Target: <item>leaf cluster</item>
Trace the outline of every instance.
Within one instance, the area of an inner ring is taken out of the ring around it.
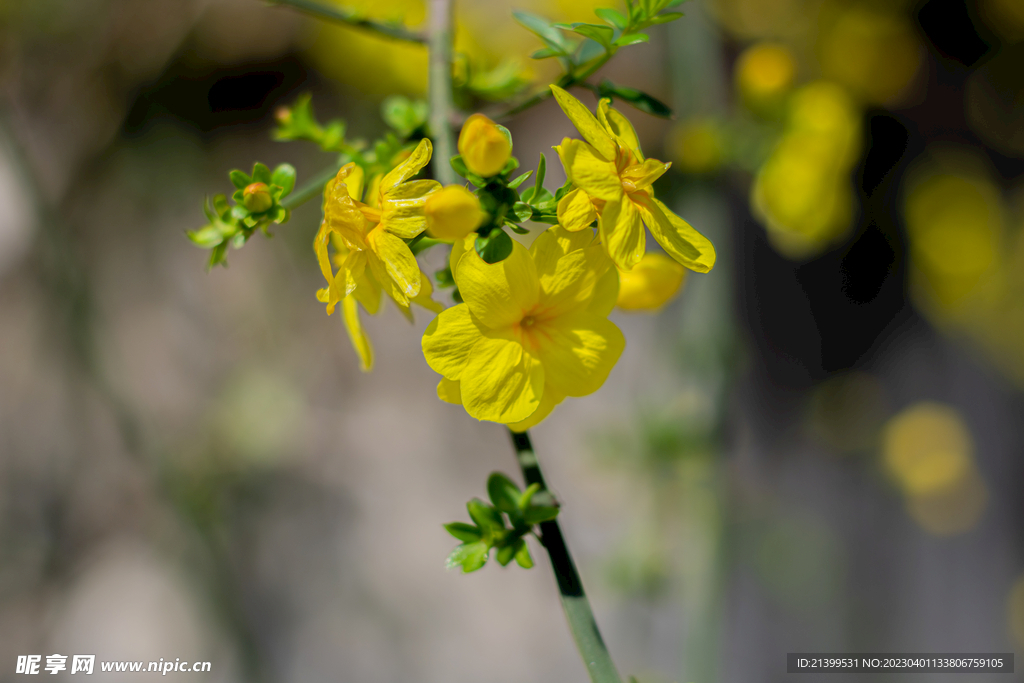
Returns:
[[[236,189],[232,196],[235,205],[229,205],[226,195],[218,194],[203,205],[209,223],[201,228],[187,233],[190,240],[199,247],[211,250],[208,267],[212,268],[219,264],[226,265],[226,255],[228,247],[241,248],[258,229],[270,237],[269,225],[287,222],[290,212],[281,201],[293,191],[296,180],[296,171],[290,164],[282,164],[276,167],[272,173],[266,165],[256,162],[251,175],[236,169],[229,173],[230,180]],[[246,199],[247,188],[254,190]],[[258,194],[257,201],[251,198]]]
[[[483,568],[490,557],[491,549],[497,549],[496,558],[502,566],[507,566],[513,559],[522,567],[528,569],[534,565],[524,537],[532,531],[534,525],[554,519],[559,511],[558,506],[534,504],[533,498],[540,489],[539,484],[533,484],[523,491],[505,475],[494,471],[489,477],[487,487],[490,504],[476,497],[467,503],[467,510],[474,523],[453,522],[445,525],[446,530],[461,542],[447,558],[447,568],[461,567],[465,574]]]

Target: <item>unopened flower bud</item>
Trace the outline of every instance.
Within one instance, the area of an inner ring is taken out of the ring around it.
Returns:
[[[243,190],[243,204],[251,213],[259,213],[269,210],[273,204],[273,199],[266,184],[261,182],[257,182],[249,185]]]
[[[276,108],[274,115],[276,121],[282,125],[287,125],[292,120],[292,112],[290,108],[283,106]]]
[[[468,169],[479,176],[487,178],[498,174],[505,166],[511,156],[511,143],[505,132],[499,128],[497,124],[482,114],[477,113],[469,117],[462,128],[458,142],[458,150]]]
[[[451,185],[429,196],[424,207],[424,211],[427,221],[427,230],[430,235],[438,239],[449,240],[458,240],[464,238],[476,229],[484,218],[479,199],[466,188],[458,185]]]
[[[620,309],[630,311],[657,311],[675,296],[681,288],[685,280],[686,268],[667,256],[657,252],[648,252],[631,271],[619,271],[620,283],[617,305]]]

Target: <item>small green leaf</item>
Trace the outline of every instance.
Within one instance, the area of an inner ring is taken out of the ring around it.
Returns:
[[[614,30],[608,26],[596,24],[582,23],[574,23],[567,27],[574,32],[586,38],[590,38],[604,47],[610,47],[614,36]]]
[[[187,231],[187,237],[197,246],[204,248],[212,248],[224,241],[225,237],[216,225],[209,225],[194,231]]]
[[[472,543],[481,540],[482,536],[481,530],[476,526],[461,522],[454,522],[444,525],[445,529],[453,536],[459,540],[468,543]]]
[[[543,189],[543,185],[546,175],[546,156],[541,151],[537,169],[534,186],[534,196],[536,196],[539,191]]]
[[[615,9],[607,8],[600,8],[595,10],[595,14],[600,18],[604,20],[611,25],[620,30],[625,30],[628,25],[628,19]]]
[[[507,176],[508,175],[519,167],[519,162],[516,157],[512,156],[503,168],[499,175]]]
[[[447,267],[437,270],[434,274],[435,280],[439,288],[444,288],[452,286],[455,284],[450,267],[446,266]]]
[[[524,235],[529,234],[529,230],[507,220],[503,224],[515,233],[520,235]]]
[[[515,559],[518,565],[525,569],[529,569],[533,567],[534,563],[530,554],[528,546],[524,539],[519,539],[516,544]]]
[[[516,544],[509,544],[511,545],[506,545],[499,548],[496,557],[497,561],[503,566],[507,566],[512,560],[515,554],[516,548]]]
[[[513,248],[512,239],[500,228],[494,228],[487,237],[478,237],[475,242],[475,248],[477,252],[484,261],[489,264],[494,264],[502,261],[510,255]]]
[[[527,487],[527,488],[522,494],[517,504],[520,510],[525,510],[530,504],[530,502],[535,494],[541,489],[540,484],[534,483]]]
[[[599,86],[600,97],[614,97],[620,99],[645,112],[659,117],[668,118],[672,116],[672,110],[665,104],[659,100],[637,89],[617,85],[605,79]]]
[[[682,18],[685,14],[678,12],[669,12],[651,17],[647,22],[651,25],[658,25],[666,23]]]
[[[296,171],[294,167],[284,162],[275,168],[272,175],[272,184],[282,188],[281,196],[287,196],[294,188],[296,181]]]
[[[519,176],[513,180],[508,183],[508,187],[515,189],[517,188],[530,177],[534,172],[531,170]]]
[[[527,524],[538,524],[542,522],[548,521],[556,518],[559,512],[559,508],[554,506],[530,506],[524,512],[524,519]]]
[[[546,47],[535,51],[529,55],[533,59],[540,60],[555,57],[562,57],[566,56],[566,52],[563,50],[550,47]]]
[[[212,249],[208,265],[208,270],[220,264],[226,265],[226,254],[228,246],[228,241],[223,241]]]
[[[520,488],[506,476],[503,473],[495,472],[489,476],[487,483],[488,494],[495,507],[505,513],[513,513],[518,512],[518,502],[521,496]]]
[[[488,558],[489,552],[489,547],[484,541],[477,541],[479,542],[467,543],[457,546],[447,559],[446,564],[447,568],[451,569],[458,566],[462,567],[464,573],[469,573],[477,570],[484,566]]]
[[[496,532],[504,530],[505,526],[504,521],[497,509],[481,500],[476,497],[467,503],[467,509],[471,517],[485,534],[489,532]]]
[[[258,162],[254,166],[252,176],[253,182],[261,182],[269,185],[272,181],[272,176],[268,166]]]
[[[529,220],[532,217],[533,209],[529,204],[519,201],[514,204],[512,209],[519,223]]]
[[[251,177],[238,169],[230,171],[229,176],[232,183],[237,189],[241,190],[248,186],[252,181]]]
[[[550,47],[556,49],[562,49],[563,53],[569,51],[570,44],[562,33],[557,29],[552,26],[550,22],[541,17],[525,11],[515,11],[512,13],[514,18],[519,24],[539,37]]]
[[[615,46],[622,47],[642,43],[647,43],[649,40],[649,35],[642,33],[631,33],[627,34],[624,34],[615,41]]]
[[[232,207],[231,212],[231,217],[237,220],[243,220],[249,217],[249,212],[243,205],[239,204]]]

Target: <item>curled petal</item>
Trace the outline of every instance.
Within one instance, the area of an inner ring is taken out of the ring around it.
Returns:
[[[620,147],[630,150],[641,163],[644,158],[641,151],[638,137],[630,121],[622,114],[611,107],[611,100],[607,98],[602,98],[599,103],[597,114],[598,121],[613,137]]]
[[[671,163],[661,162],[655,159],[648,159],[641,164],[636,164],[625,169],[621,175],[623,181],[630,183],[637,190],[641,190],[650,186],[653,182],[659,178],[671,167]]]
[[[407,159],[380,179],[379,192],[385,194],[392,188],[399,184],[404,182],[419,172],[430,160],[432,149],[429,139],[423,138]]]
[[[571,232],[579,231],[590,226],[597,218],[597,212],[589,196],[583,191],[577,188],[565,195],[557,204],[557,213],[558,223],[567,230]]]
[[[378,226],[367,237],[367,242],[377,257],[385,266],[387,275],[395,284],[398,290],[407,297],[414,297],[419,293],[421,286],[421,272],[415,258],[406,243],[401,239]],[[373,272],[378,279],[382,279],[379,273]],[[399,301],[407,306],[408,301]]]
[[[437,387],[437,392],[438,398],[445,402],[457,405],[462,405],[460,381],[455,380],[451,380],[443,376]]]
[[[344,299],[342,303],[344,322],[352,344],[360,359],[361,369],[365,372],[372,370],[374,360],[372,346],[369,339],[361,325],[358,310],[358,303],[354,297],[350,296]]]
[[[660,201],[642,193],[638,193],[630,196],[635,198],[636,205],[656,240],[668,254],[678,262],[692,270],[703,273],[709,272],[714,265],[716,256],[713,244],[684,220],[678,216]]]
[[[623,188],[614,162],[605,160],[597,154],[593,147],[582,141],[566,138],[555,148],[570,180],[578,187],[595,198],[607,201],[616,201],[623,196]]]
[[[645,251],[645,232],[640,213],[629,197],[625,197],[620,201],[607,203],[599,219],[599,235],[609,255],[620,270],[628,270],[640,261]]]
[[[617,154],[617,145],[607,131],[585,105],[566,91],[555,85],[551,85],[551,89],[558,104],[586,141],[607,161],[614,161]]]

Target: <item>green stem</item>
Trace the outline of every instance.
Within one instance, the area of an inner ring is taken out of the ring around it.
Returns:
[[[290,210],[294,209],[322,193],[327,182],[337,174],[339,167],[332,166],[313,177],[314,178],[281,200],[281,205]]]
[[[573,637],[593,683],[621,683],[621,679],[598,629],[590,604],[585,594],[582,583],[557,521],[553,520],[540,524],[540,539],[548,553],[557,582],[564,611]],[[546,484],[527,432],[518,433],[509,431],[516,451],[517,460],[527,485],[538,484],[541,488],[533,499],[539,502],[543,500],[542,496],[550,497]]]
[[[583,84],[591,76],[614,56],[615,50],[606,52],[584,71],[578,74],[564,74],[555,84],[564,89],[568,89],[574,86]],[[540,91],[522,102],[512,106],[508,109],[494,115],[494,119],[503,119],[513,116],[541,103],[553,96],[549,87]]]
[[[429,6],[428,44],[429,50],[429,123],[434,143],[432,168],[436,179],[444,185],[455,184],[457,179],[449,160],[456,154],[452,128],[452,82],[451,78],[452,64],[453,0],[431,0]]]
[[[416,32],[410,31],[401,27],[377,22],[339,8],[324,5],[313,0],[267,0],[268,4],[288,6],[322,20],[343,24],[356,28],[372,32],[383,37],[410,42],[423,44],[427,42],[424,36]]]

